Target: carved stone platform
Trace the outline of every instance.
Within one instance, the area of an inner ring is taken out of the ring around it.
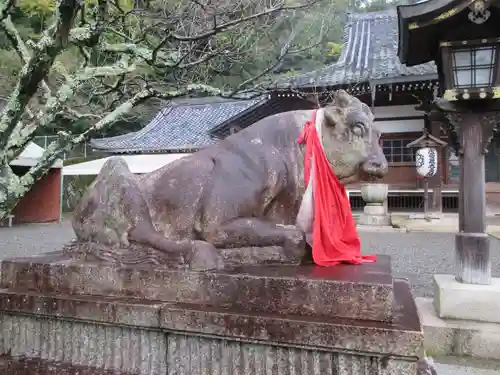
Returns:
[[[390,272],[390,261],[388,257],[379,257],[378,262],[362,266],[346,265],[330,268],[312,266],[252,266],[212,272],[167,269],[148,266],[120,267],[100,262],[93,263],[75,260],[60,251],[35,258],[8,260],[2,262],[0,288],[29,292],[54,293],[65,295],[88,295],[114,297],[127,297],[219,307],[230,307],[249,312],[261,312],[284,315],[315,316],[330,316],[379,321],[387,321],[391,319],[394,300],[392,278]]]
[[[28,363],[36,374],[45,375],[44,369],[59,366],[66,369],[83,366],[89,374],[100,374],[112,369],[114,374],[153,375],[162,374],[193,375],[210,373],[214,375],[235,374],[374,375],[417,374],[417,360],[423,353],[423,333],[408,283],[403,280],[392,281],[389,257],[379,256],[377,263],[356,266],[344,265],[328,268],[309,266],[258,266],[222,271],[202,272],[88,262],[72,259],[60,251],[40,257],[2,261],[0,300],[0,355],[8,354],[10,368]]]

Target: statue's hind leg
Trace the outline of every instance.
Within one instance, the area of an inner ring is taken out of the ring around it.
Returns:
[[[73,214],[73,227],[78,240],[83,243],[97,244],[96,249],[103,249],[109,259],[131,259],[140,263],[141,258],[148,259],[132,252],[140,252],[146,250],[150,252],[158,251],[166,254],[163,260],[168,263],[168,259],[175,259],[176,265],[181,261],[181,265],[185,265],[192,269],[212,269],[221,267],[220,255],[213,245],[203,241],[177,241],[168,239],[154,227],[148,205],[144,198],[137,179],[130,171],[122,158],[113,158],[105,164],[95,182],[86,194]],[[142,245],[142,249],[134,248],[133,242]]]

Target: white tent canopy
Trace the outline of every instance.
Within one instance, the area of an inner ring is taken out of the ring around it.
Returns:
[[[32,142],[30,142],[20,155],[14,160],[9,164],[13,166],[30,167],[35,166],[44,153],[45,149]],[[53,164],[52,168],[62,168],[62,161],[58,160]]]
[[[174,154],[158,154],[136,155],[129,155],[119,156],[124,159],[132,173],[137,174],[149,173],[162,167],[167,164],[186,156],[191,155],[188,153],[178,153]],[[63,169],[63,175],[98,175],[106,161],[114,156],[103,158],[77,164],[66,166]]]

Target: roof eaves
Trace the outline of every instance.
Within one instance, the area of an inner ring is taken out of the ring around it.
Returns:
[[[204,145],[206,146],[201,146],[179,147],[168,148],[154,149],[129,149],[125,148],[121,149],[103,150],[101,151],[106,151],[110,154],[148,154],[171,153],[190,153],[195,152],[210,145]]]
[[[207,133],[212,134],[224,128],[230,124],[230,123],[234,122],[236,118],[239,118],[253,111],[259,107],[265,104],[270,100],[271,96],[272,95],[268,94],[263,97],[258,102],[232,117],[219,124],[212,128],[207,131]]]

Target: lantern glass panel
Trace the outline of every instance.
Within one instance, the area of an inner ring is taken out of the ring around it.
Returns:
[[[489,87],[493,85],[493,76],[495,64],[495,46],[480,46],[482,47],[462,48],[452,50],[452,61],[454,85],[457,88]]]
[[[453,52],[455,62],[455,66],[461,68],[470,68],[472,65],[471,55],[470,51],[462,51],[458,50]]]

